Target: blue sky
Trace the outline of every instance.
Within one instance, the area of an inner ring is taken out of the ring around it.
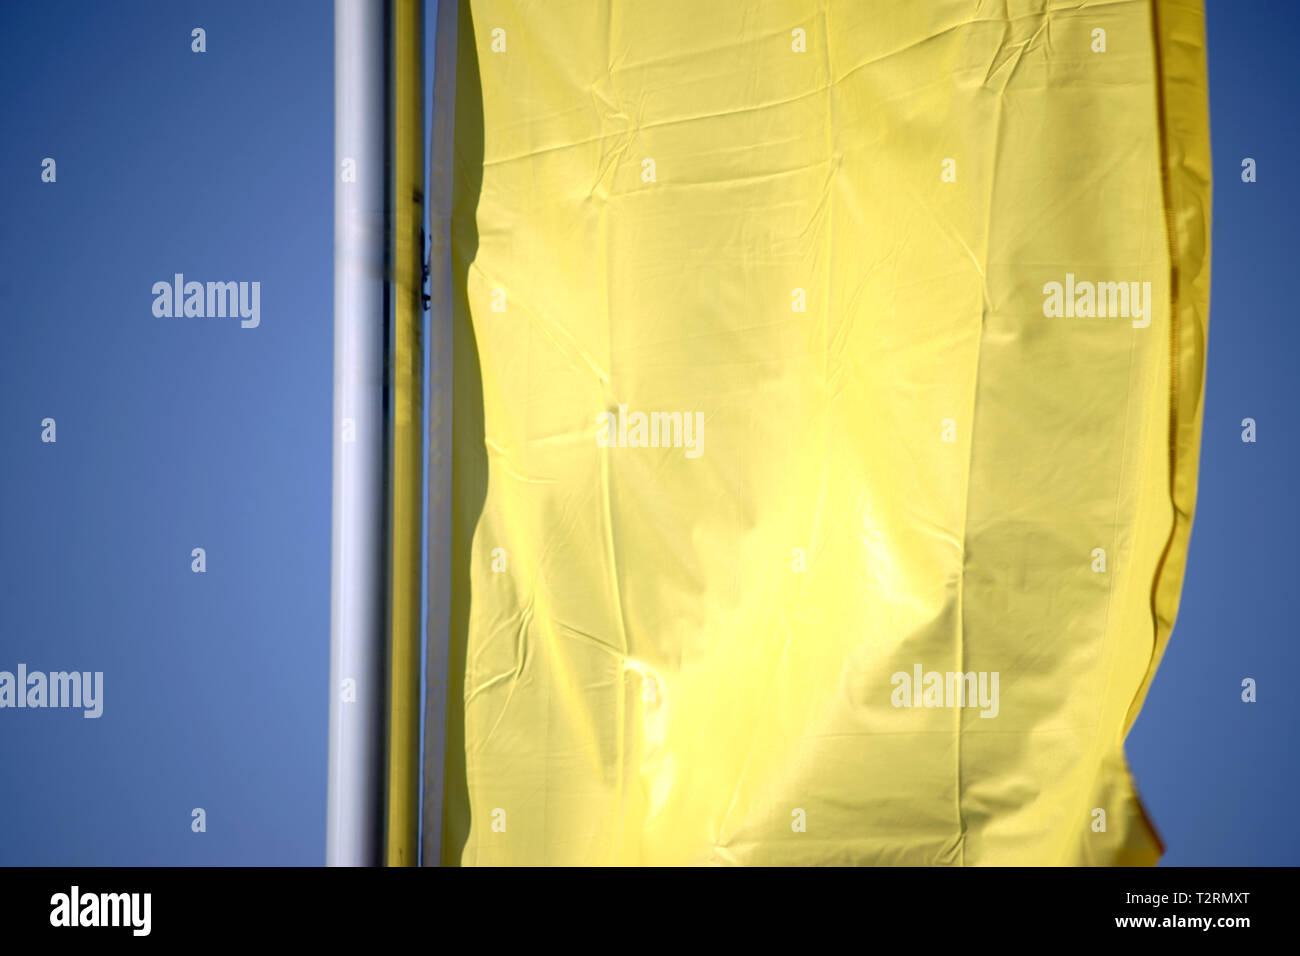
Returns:
[[[0,15],[0,72],[6,92],[0,149],[3,348],[0,352],[0,405],[6,425],[5,466],[0,472],[0,578],[5,589],[0,659],[37,668],[105,671],[105,714],[94,721],[73,712],[6,711],[0,730],[2,863],[320,863],[323,859],[329,624],[332,355],[332,5],[278,0],[271,4],[166,3],[5,5]],[[152,315],[152,284],[179,272],[194,280],[260,280],[262,323],[250,330],[231,319],[160,320]],[[55,185],[40,183],[39,162],[48,155],[58,162]],[[192,834],[189,817],[196,806],[207,811],[208,833]],[[192,27],[206,28],[208,53],[190,52]],[[57,444],[39,442],[39,422],[57,420]],[[207,549],[206,574],[189,570],[194,547]]]

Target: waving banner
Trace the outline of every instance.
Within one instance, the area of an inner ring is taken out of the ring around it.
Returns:
[[[430,704],[425,760],[425,862],[479,864],[1123,864],[1155,862],[1162,849],[1129,776],[1123,745],[1171,632],[1180,593],[1195,495],[1208,315],[1210,174],[1203,20],[1200,2],[696,0],[462,0],[439,9],[431,187],[433,306],[430,648]]]

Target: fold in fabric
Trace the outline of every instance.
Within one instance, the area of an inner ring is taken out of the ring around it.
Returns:
[[[440,17],[433,171],[435,320],[450,342],[450,447],[445,600],[431,598],[431,635],[446,634],[445,718],[427,749],[425,826],[450,864],[1150,864],[1162,848],[1135,792],[1122,749],[1176,617],[1194,501],[1208,314],[1210,177],[1202,7],[1199,2],[777,0],[706,5],[686,0],[463,0]]]

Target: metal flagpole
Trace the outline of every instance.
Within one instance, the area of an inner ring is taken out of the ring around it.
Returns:
[[[335,90],[334,431],[331,588],[331,670],[326,859],[328,865],[370,865],[381,860],[385,698],[384,584],[385,546],[385,424],[383,415],[385,357],[386,287],[384,268],[386,180],[384,153],[386,117],[385,4],[376,0],[335,0]]]
[[[331,637],[331,690],[326,853],[329,865],[414,865],[418,860],[419,668],[422,515],[423,127],[422,0],[336,0],[335,399]]]

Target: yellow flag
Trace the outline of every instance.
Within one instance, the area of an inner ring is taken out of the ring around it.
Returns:
[[[430,604],[448,638],[445,757],[433,771],[442,862],[472,864],[1117,864],[1154,862],[1162,849],[1129,776],[1122,746],[1168,638],[1178,603],[1195,492],[1208,304],[1209,169],[1202,5],[1198,2],[779,0],[762,3],[464,0],[440,14],[435,159],[435,315],[454,335],[448,604]]]

